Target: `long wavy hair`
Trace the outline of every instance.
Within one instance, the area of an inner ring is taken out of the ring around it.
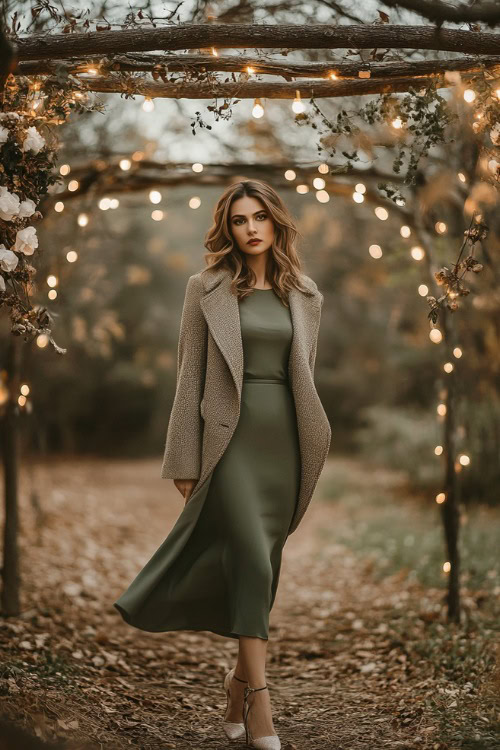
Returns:
[[[253,179],[235,182],[226,189],[219,199],[214,210],[213,224],[206,234],[204,245],[209,251],[203,255],[209,269],[215,270],[224,267],[232,274],[231,291],[241,299],[253,293],[252,287],[257,279],[253,271],[248,265],[245,254],[240,250],[233,236],[230,224],[230,208],[234,201],[245,196],[249,196],[258,199],[267,210],[274,224],[274,237],[268,256],[266,274],[275,292],[287,307],[289,290],[294,287],[308,295],[312,293],[303,284],[300,278],[301,265],[296,246],[297,237],[301,236],[289,211],[276,191],[268,184],[262,181]]]

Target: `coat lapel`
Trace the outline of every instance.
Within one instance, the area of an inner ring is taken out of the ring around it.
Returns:
[[[231,275],[225,268],[216,271],[203,274],[206,293],[201,299],[200,304],[209,329],[227,364],[232,376],[240,403],[243,380],[244,362],[238,299],[230,290]],[[309,297],[295,288],[289,291],[289,302],[293,331],[289,362],[289,375],[291,386],[295,389],[296,381],[300,376],[300,365],[308,365],[308,354],[311,340],[316,331],[320,301],[320,296],[318,292]],[[316,291],[308,284],[309,289]]]

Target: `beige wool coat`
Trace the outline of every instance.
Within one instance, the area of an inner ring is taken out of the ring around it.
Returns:
[[[190,276],[187,283],[181,321],[178,348],[176,390],[168,425],[161,477],[175,479],[197,479],[192,495],[202,486],[224,454],[239,420],[244,364],[238,298],[230,291],[231,273],[225,269],[207,268]],[[288,293],[293,329],[288,375],[295,403],[301,459],[301,481],[296,508],[287,535],[296,530],[309,504],[329,451],[331,436],[331,428],[314,383],[314,369],[323,296],[312,279],[303,274],[301,279],[312,295],[293,289]],[[287,467],[276,467],[279,472]]]

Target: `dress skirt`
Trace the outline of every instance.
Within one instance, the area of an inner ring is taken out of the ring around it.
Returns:
[[[288,356],[293,332],[289,309],[283,305],[273,290],[254,290],[239,306],[245,366],[239,420],[225,453],[201,487],[191,496],[167,537],[114,605],[128,624],[147,631],[204,630],[235,639],[241,635],[268,638],[270,613],[275,599],[281,567],[282,551],[296,506],[300,481],[300,453],[294,400],[288,381]]]

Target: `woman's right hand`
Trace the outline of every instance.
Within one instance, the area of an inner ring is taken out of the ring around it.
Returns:
[[[174,479],[174,483],[177,488],[181,493],[185,499],[185,505],[186,505],[191,495],[193,489],[198,479]]]

